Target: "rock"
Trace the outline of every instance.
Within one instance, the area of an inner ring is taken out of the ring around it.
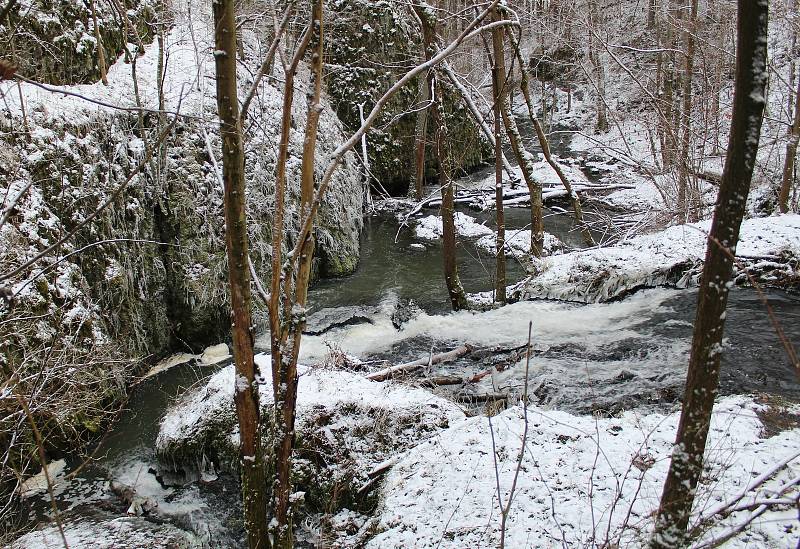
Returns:
[[[297,491],[305,493],[305,510],[330,512],[345,507],[356,510],[369,508],[374,502],[370,490],[358,491],[370,480],[369,472],[391,456],[417,444],[464,417],[458,406],[425,390],[410,388],[395,383],[374,383],[357,374],[336,370],[302,368],[298,393],[297,446],[294,470]],[[211,377],[206,385],[186,394],[163,418],[156,444],[159,470],[163,477],[186,483],[200,478],[199,465],[209,458],[218,470],[229,472],[238,470],[238,436],[233,400],[235,370],[230,365]],[[269,382],[261,386],[262,417],[266,426],[272,413],[272,390]],[[263,370],[269,369],[269,357],[257,354],[257,359]],[[266,449],[270,445],[268,433],[264,433]]]
[[[146,379],[154,376],[173,367],[190,362],[196,359],[196,355],[188,353],[177,353],[167,357],[160,361],[147,372],[144,377]]]
[[[336,65],[336,78],[326,79],[328,93],[338,115],[351,132],[360,126],[359,104],[363,104],[367,114],[383,92],[408,70],[409,59],[416,60],[422,51],[421,32],[414,18],[408,17],[408,6],[397,0],[374,2],[370,0],[335,0],[325,5],[333,13],[328,22],[328,43],[326,52],[332,65]],[[405,194],[414,171],[413,146],[416,122],[415,107],[418,103],[418,79],[413,79],[392,98],[378,117],[367,138],[371,173],[393,195]],[[480,165],[485,158],[491,157],[491,149],[461,102],[461,98],[447,81],[441,82],[450,140],[458,144],[457,168],[469,171]],[[434,174],[438,168],[430,146],[426,158],[428,173]],[[433,135],[433,124],[428,124],[429,140]]]
[[[219,344],[207,347],[200,356],[200,362],[204,365],[210,365],[217,364],[232,357],[228,345],[224,343]]]
[[[126,503],[130,506],[127,511],[127,515],[132,516],[137,516],[148,515],[158,507],[158,502],[152,497],[137,494],[135,487],[130,486],[116,481],[111,481],[109,486],[110,490]]]
[[[34,0],[27,3],[16,2],[9,4],[8,20],[3,22],[15,30],[14,59],[23,75],[36,81],[53,84],[67,84],[90,83],[101,78],[97,60],[97,43],[94,35],[90,2],[51,2],[47,0]],[[123,52],[123,43],[128,39],[112,3],[95,2],[94,6],[106,60],[109,65]],[[155,20],[154,4],[148,1],[134,0],[125,3],[127,16],[131,24],[131,31],[146,41],[152,36],[151,25]]]
[[[629,381],[636,378],[636,374],[628,370],[622,370],[618,375],[614,377],[613,382],[617,383]]]
[[[423,310],[411,299],[399,299],[391,315],[391,320],[394,327],[399,330],[404,324],[418,316]]]
[[[64,460],[61,459],[47,464],[47,477],[43,469],[37,474],[25,480],[19,487],[19,494],[23,499],[48,490],[47,478],[48,475],[53,486],[58,482],[58,477],[60,477],[64,471],[66,465]]]
[[[372,324],[371,316],[377,313],[377,309],[373,307],[353,306],[343,306],[345,307],[324,308],[308,316],[304,334],[315,335],[320,335],[338,327],[357,324],[367,323]]]

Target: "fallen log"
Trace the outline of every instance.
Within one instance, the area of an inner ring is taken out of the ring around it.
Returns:
[[[462,357],[470,353],[473,349],[472,345],[466,344],[451,351],[418,359],[414,361],[389,367],[367,375],[367,379],[374,381],[385,381],[398,374],[411,372],[429,365],[433,365],[452,361]]]
[[[478,403],[500,401],[507,401],[510,395],[508,393],[496,392],[489,392],[485,393],[459,393],[455,395],[456,402],[467,403]]]
[[[460,385],[464,385],[478,382],[487,376],[491,375],[492,371],[493,370],[489,369],[468,377],[452,375],[444,375],[430,376],[423,379],[422,382],[425,385],[439,386]]]

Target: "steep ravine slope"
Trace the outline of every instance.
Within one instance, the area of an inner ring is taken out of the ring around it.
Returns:
[[[221,185],[217,158],[220,145],[214,95],[210,6],[192,5],[193,16],[176,8],[164,48],[169,60],[163,83],[165,115],[146,110],[158,108],[157,80],[158,48],[153,42],[136,61],[137,87],[133,85],[131,65],[120,58],[109,70],[109,83],[66,86],[48,90],[29,84],[0,83],[4,101],[0,116],[0,196],[4,196],[3,211],[20,195],[0,230],[0,270],[6,275],[79,226],[76,237],[2,284],[5,295],[0,300],[0,358],[7,374],[19,377],[18,391],[27,397],[53,457],[72,445],[87,431],[97,431],[107,405],[121,397],[138,360],[176,350],[197,350],[226,338],[229,330]],[[272,200],[282,92],[273,80],[264,84],[246,125],[248,194],[252,259],[262,277],[269,278]],[[319,214],[317,267],[319,273],[335,276],[349,273],[357,266],[364,193],[359,170],[349,155],[335,176]],[[12,399],[2,398],[0,448],[15,452],[8,464],[23,469],[35,450],[29,434],[21,429]],[[302,89],[296,92],[288,169],[290,205],[296,201],[306,106]],[[322,170],[335,147],[345,139],[339,119],[325,101],[320,123],[317,169]],[[175,126],[143,170],[136,171],[161,130],[175,118]],[[95,219],[82,228],[81,223],[128,181],[127,188]],[[285,226],[290,241],[299,221],[297,212],[290,207]],[[248,70],[242,70],[242,94],[248,89]],[[297,78],[302,88],[308,78],[302,72]],[[137,93],[144,111],[135,110]],[[257,65],[257,56],[249,55],[250,64]]]

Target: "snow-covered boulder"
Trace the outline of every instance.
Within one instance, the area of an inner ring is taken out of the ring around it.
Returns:
[[[457,234],[462,237],[469,238],[481,237],[494,234],[494,230],[482,223],[478,223],[475,218],[461,212],[455,212],[454,217],[454,223]],[[437,240],[443,237],[443,227],[442,218],[437,215],[430,215],[416,220],[414,228],[415,237],[426,240]]]
[[[662,231],[625,240],[617,245],[574,252],[544,259],[539,266],[540,272],[519,284],[512,292],[519,299],[544,298],[562,299],[584,302],[598,302],[618,298],[639,288],[672,285],[683,287],[696,282],[706,253],[707,232],[710,228],[710,221],[674,226]],[[800,255],[800,215],[783,215],[744,220],[736,255],[747,270],[765,282],[781,285],[796,285],[800,277],[798,262]],[[737,283],[747,283],[748,279],[744,273],[738,273]]]
[[[190,533],[165,523],[161,524],[149,521],[141,517],[131,516],[118,517],[108,516],[98,512],[96,517],[73,518],[67,514],[62,514],[64,536],[69,547],[76,549],[150,549],[162,548],[186,549],[203,547],[200,540]],[[57,525],[49,525],[25,534],[9,545],[10,549],[46,549],[65,546]]]
[[[369,473],[384,461],[430,437],[465,417],[458,406],[425,390],[409,388],[398,384],[371,382],[358,373],[321,368],[302,368],[298,392],[297,429],[297,450],[294,467],[297,490],[306,492],[306,502],[312,509],[321,510],[344,506],[359,508],[361,496],[358,492],[370,479]],[[160,473],[165,480],[173,482],[191,481],[219,470],[236,471],[238,459],[238,431],[233,400],[235,371],[231,365],[211,377],[206,384],[188,393],[168,411],[162,421],[156,445]],[[272,406],[271,383],[261,384],[262,417],[267,432]],[[269,369],[269,356],[256,355],[264,371]],[[269,433],[264,432],[265,448],[269,443]]]

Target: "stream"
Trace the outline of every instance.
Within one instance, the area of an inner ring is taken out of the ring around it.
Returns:
[[[534,404],[583,413],[615,414],[626,409],[670,409],[681,397],[697,294],[696,290],[655,289],[642,291],[617,302],[585,305],[544,300],[518,303],[481,314],[466,312],[451,314],[443,279],[440,243],[417,240],[408,226],[398,230],[398,222],[392,216],[378,215],[365,220],[360,264],[356,272],[347,278],[320,280],[308,294],[312,312],[360,310],[357,320],[304,338],[301,360],[311,363],[324,360],[331,345],[363,359],[397,363],[445,351],[467,342],[479,348],[516,347],[526,342],[528,321],[534,322],[533,355],[527,381],[524,375],[524,359],[511,353],[473,354],[435,369],[430,373],[471,376],[495,365],[503,371],[472,385],[434,390],[466,402],[465,406],[480,409],[481,395],[492,391],[520,391],[526,381]],[[74,480],[57,485],[56,498],[66,522],[102,524],[125,513],[130,502],[123,502],[110,483],[136,487],[136,495],[157,503],[159,519],[192,533],[203,547],[237,547],[242,533],[236,480],[228,476],[179,488],[163,488],[153,473],[154,445],[161,416],[175,398],[225,365],[202,366],[192,361],[159,373],[134,389],[126,410],[97,450],[98,459]],[[756,291],[736,288],[730,295],[720,388],[722,394],[759,392],[800,401],[800,387]],[[495,259],[463,238],[459,246],[459,274],[467,292],[490,291]],[[800,347],[800,296],[771,289],[766,295],[789,340]],[[569,216],[548,210],[545,229],[572,247],[581,246]],[[52,515],[47,497],[39,495],[24,501],[30,521],[45,521]],[[508,231],[523,230],[529,219],[528,209],[507,209]],[[391,320],[398,308],[411,302],[417,306],[398,330]],[[508,281],[519,280],[526,272],[516,261],[508,260]],[[489,221],[491,214],[466,212],[482,221]],[[79,461],[67,462],[67,470],[75,468]]]

